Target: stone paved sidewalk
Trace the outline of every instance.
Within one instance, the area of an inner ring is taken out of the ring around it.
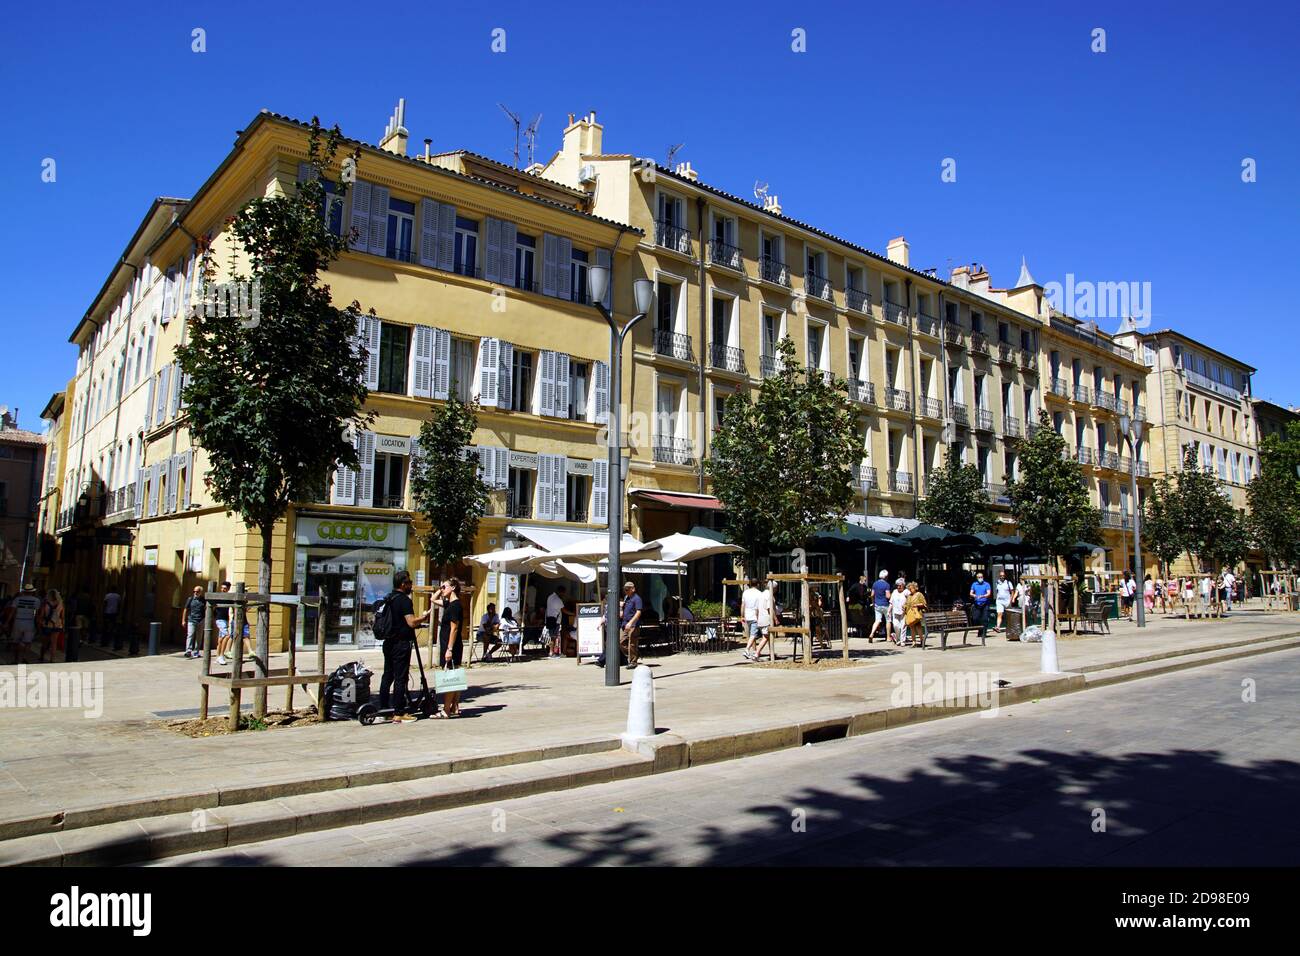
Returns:
[[[158,714],[198,707],[197,663],[176,655],[72,665],[103,676],[103,715],[89,719],[78,709],[0,707],[0,823],[70,810],[241,786],[253,786],[597,741],[613,742],[625,726],[628,687],[604,688],[600,669],[566,659],[474,666],[461,720],[363,726],[347,722],[193,739],[160,727]],[[818,720],[856,710],[889,708],[895,674],[911,675],[915,664],[929,671],[990,671],[1015,685],[1038,679],[1039,645],[1008,642],[1000,635],[990,635],[989,646],[920,651],[855,640],[850,645],[857,666],[813,672],[772,669],[743,662],[738,652],[646,658],[654,672],[658,727],[683,737],[709,737],[765,728],[784,722]],[[1109,637],[1066,637],[1059,643],[1060,665],[1066,672],[1089,672],[1141,658],[1300,633],[1300,615],[1242,612],[1218,622],[1155,619],[1144,632],[1120,622]],[[377,693],[380,652],[332,651],[329,668],[359,657],[377,672],[372,687]],[[271,706],[283,703],[283,689],[272,689]],[[58,671],[67,665],[47,665],[32,670]],[[214,699],[214,712],[222,712],[224,702]]]

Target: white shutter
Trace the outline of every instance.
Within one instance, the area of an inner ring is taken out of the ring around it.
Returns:
[[[172,364],[171,379],[171,390],[169,406],[169,418],[173,418],[178,414],[180,406],[180,398],[182,379],[181,370],[177,361]]]
[[[560,418],[569,418],[570,390],[570,356],[563,353],[554,353],[555,406],[554,415]]]
[[[430,267],[438,267],[437,243],[438,239],[438,204],[432,199],[424,198],[421,202],[419,261],[422,265]]]
[[[552,477],[552,471],[550,467],[551,455],[543,454],[538,454],[537,458],[538,466],[537,472],[535,517],[540,520],[553,520],[552,505],[553,500]]]
[[[500,240],[501,250],[500,283],[506,286],[513,287],[516,282],[516,259],[515,255],[517,244],[517,227],[515,222],[500,220],[501,236]]]
[[[360,463],[360,481],[358,491],[358,504],[368,507],[373,504],[374,476],[375,434],[370,431],[361,431],[358,435],[358,455]]]
[[[423,454],[419,439],[419,434],[410,437],[408,467],[407,487],[411,488],[416,477],[420,461],[422,460]]]
[[[446,400],[449,396],[450,378],[451,344],[451,336],[447,330],[439,329],[432,329],[432,343],[431,396],[436,399]]]
[[[494,283],[500,283],[501,262],[502,258],[501,227],[501,221],[491,217],[485,217],[484,223],[485,227],[486,249],[483,274],[485,279]]]
[[[179,454],[168,457],[167,466],[167,485],[166,514],[175,513],[177,506],[177,483],[180,458]]]
[[[435,330],[430,327],[416,325],[413,330],[413,342],[410,357],[410,369],[408,377],[408,386],[413,397],[432,398],[432,380],[433,346]]]
[[[609,250],[599,248],[595,250],[595,262],[597,266],[603,266],[608,270],[609,280],[606,286],[606,290],[601,304],[607,309],[611,309],[612,295],[613,277],[611,265],[611,255]]]
[[[551,456],[552,486],[553,501],[552,506],[553,520],[560,521],[566,520],[567,508],[567,469],[565,456]]]
[[[144,500],[144,493],[147,473],[148,469],[144,468],[137,468],[135,487],[135,493],[134,514],[137,519],[143,516]]]
[[[508,342],[498,341],[499,354],[498,375],[498,397],[497,408],[512,409],[513,379],[513,344]]]
[[[195,253],[192,251],[186,267],[181,304],[181,309],[182,315],[188,315],[190,307],[191,297],[194,275],[197,263]]]
[[[163,367],[158,374],[158,384],[156,390],[154,416],[154,426],[160,426],[165,419],[165,412],[167,407],[168,393],[168,385],[171,365]]]
[[[608,523],[608,461],[603,459],[593,460],[592,501],[590,519],[593,523]]]
[[[593,402],[589,405],[593,421],[598,424],[604,424],[608,423],[610,395],[609,367],[607,363],[596,361],[593,365],[594,370],[593,379]]]
[[[381,256],[386,255],[386,246],[387,226],[389,207],[389,188],[377,185],[371,185],[369,220],[369,249],[370,253]]]
[[[557,241],[557,296],[562,299],[569,300],[573,299],[573,291],[571,285],[572,242],[569,238],[559,237]]]
[[[350,228],[356,232],[351,238],[349,245],[352,250],[368,251],[369,241],[371,206],[371,185],[367,182],[358,179],[351,186],[351,211]]]
[[[555,380],[556,358],[556,353],[549,351],[541,351],[540,356],[539,385],[540,407],[537,413],[544,416],[554,416],[556,412],[556,384]]]
[[[368,389],[373,390],[379,389],[380,369],[380,358],[382,323],[377,317],[365,316],[365,341],[367,352],[366,383]]]
[[[164,289],[162,311],[159,322],[165,326],[171,319],[175,303],[175,267],[167,269],[164,280]]]
[[[454,251],[456,216],[456,206],[448,204],[438,204],[437,233],[437,268],[447,271],[454,270]]]
[[[156,384],[155,380],[152,376],[148,379],[147,388],[147,397],[144,412],[144,420],[143,427],[146,432],[151,429],[152,423],[154,400]]]
[[[543,233],[543,242],[542,293],[553,297],[558,295],[558,274],[559,238],[549,233]]]
[[[480,479],[487,488],[492,489],[496,487],[494,470],[495,466],[495,458],[490,447],[480,445],[475,448],[478,455],[478,471]]]
[[[498,403],[499,342],[495,338],[485,337],[480,340],[478,368],[479,380],[479,400],[483,406],[496,407]]]
[[[158,512],[159,498],[159,481],[161,473],[161,469],[159,465],[148,466],[146,470],[148,476],[149,486],[148,516],[152,517],[157,516]]]
[[[194,478],[194,460],[193,449],[190,449],[182,454],[182,467],[185,473],[185,487],[183,499],[183,507],[187,512],[191,506]]]
[[[502,447],[498,447],[491,449],[495,459],[494,473],[497,488],[504,489],[509,486],[509,450]]]

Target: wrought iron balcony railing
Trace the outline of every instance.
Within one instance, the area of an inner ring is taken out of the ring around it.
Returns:
[[[975,429],[983,431],[993,431],[994,427],[994,417],[991,411],[985,408],[976,408]]]
[[[939,319],[921,312],[918,312],[915,318],[914,326],[917,331],[937,338],[939,335]]]
[[[909,471],[890,471],[890,491],[897,493],[912,493],[914,489],[913,476]]]
[[[1075,458],[1080,464],[1091,465],[1098,464],[1097,457],[1097,452],[1093,448],[1086,446],[1080,446],[1076,448]]]
[[[514,489],[507,489],[505,497],[506,516],[513,518],[532,518],[532,500],[531,495],[517,495]]]
[[[808,295],[828,301],[832,300],[832,286],[829,278],[812,271],[805,271],[805,289]]]
[[[1092,404],[1092,389],[1085,385],[1076,384],[1073,389],[1073,397],[1074,401],[1085,404]]]
[[[690,234],[686,228],[673,222],[662,220],[656,220],[656,243],[661,246],[686,255],[691,255],[691,245]]]
[[[1111,394],[1098,389],[1093,392],[1093,399],[1092,404],[1098,407],[1114,412],[1116,408],[1115,397]]]
[[[940,400],[926,396],[920,396],[917,401],[918,414],[933,419],[943,419],[943,406]]]
[[[784,262],[765,256],[760,259],[760,273],[762,280],[788,287],[791,285],[788,266]]]
[[[869,293],[849,286],[846,290],[846,303],[848,308],[855,311],[864,312],[868,312],[870,308],[871,297]]]
[[[710,363],[713,368],[729,372],[744,374],[746,370],[743,349],[714,342],[710,346]]]
[[[962,403],[954,402],[950,404],[950,411],[954,422],[958,425],[964,427],[969,426],[969,411],[968,406]]]
[[[760,374],[763,379],[769,378],[778,374],[780,370],[780,366],[776,357],[769,355],[760,356]]]
[[[885,320],[900,325],[907,325],[907,312],[905,307],[899,304],[886,300],[883,304],[883,312]]]
[[[952,321],[946,321],[944,333],[946,345],[952,348],[966,349],[969,345],[969,340],[967,332],[957,323]]]
[[[1019,348],[1019,362],[1021,369],[1036,375],[1038,371],[1036,354],[1031,350]]]
[[[970,338],[970,349],[972,353],[986,355],[989,353],[989,343],[984,333],[972,332]]]
[[[849,393],[852,400],[862,403],[875,405],[875,390],[874,383],[868,381],[856,379],[849,379]]]
[[[710,242],[710,261],[714,264],[739,272],[743,272],[743,254],[741,248],[726,243],[714,237]]]
[[[688,466],[693,464],[692,445],[690,439],[660,437],[656,437],[654,441],[653,456],[656,463]]]
[[[887,387],[885,391],[886,406],[891,409],[904,412],[910,411],[911,407],[911,396],[909,391]]]
[[[1118,470],[1120,466],[1120,456],[1115,452],[1111,451],[1097,450],[1097,464],[1104,468],[1114,470]]]
[[[1015,347],[1007,343],[998,343],[997,348],[997,356],[999,363],[1006,364],[1015,364],[1016,360]]]
[[[878,484],[877,471],[875,467],[870,465],[861,465],[859,471],[859,483],[864,495],[867,491],[878,489]]]
[[[1009,437],[1021,437],[1022,433],[1020,419],[1013,416],[1004,416],[1004,433]]]
[[[1070,397],[1070,389],[1067,382],[1063,378],[1053,377],[1050,383],[1050,390],[1051,394],[1066,398]]]
[[[690,336],[663,329],[655,329],[654,346],[656,354],[687,362],[694,362]]]

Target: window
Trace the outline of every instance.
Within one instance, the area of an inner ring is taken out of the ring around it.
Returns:
[[[982,314],[976,311],[972,310],[971,315],[971,328],[973,332],[979,333],[983,333],[983,318]]]
[[[531,470],[511,467],[509,471],[508,488],[508,509],[511,517],[522,518],[528,518],[532,517],[533,479],[533,474]]]
[[[776,263],[783,262],[783,250],[782,239],[781,235],[764,234],[762,238],[762,253],[764,258]]]
[[[412,245],[415,221],[414,214],[414,203],[390,197],[387,225],[386,252],[387,257],[407,262],[413,261]]]
[[[513,352],[512,381],[512,390],[510,408],[515,411],[524,412],[532,412],[533,370],[533,354],[516,348]]]
[[[1008,344],[1011,342],[1010,327],[1008,323],[1003,321],[999,321],[998,326],[998,339],[999,343]]]
[[[660,279],[657,286],[656,305],[656,331],[662,333],[671,333],[675,331],[676,293],[674,284]]]
[[[713,393],[713,426],[715,430],[721,427],[725,417],[725,411],[726,403],[731,396],[731,393],[715,389]]]
[[[516,287],[527,290],[535,290],[535,281],[534,277],[536,241],[534,237],[517,233],[515,253],[515,265]]]
[[[471,276],[477,276],[477,259],[478,225],[476,221],[467,219],[457,216],[454,243],[454,271],[459,274]]]
[[[585,421],[587,417],[588,386],[590,381],[590,367],[588,363],[577,362],[570,360],[569,402],[568,417],[572,420]]]
[[[373,499],[370,505],[377,508],[399,509],[405,507],[405,477],[407,472],[408,456],[394,454],[376,453],[374,457]]]
[[[763,316],[763,355],[770,357],[776,356],[776,348],[779,338],[780,317],[778,314],[765,312]]]
[[[572,522],[585,522],[589,519],[587,506],[590,496],[590,479],[584,475],[568,474],[566,478],[566,509],[565,520]]]
[[[323,212],[329,231],[336,236],[341,236],[343,232],[343,212],[344,202],[334,196],[336,188],[333,182],[327,180],[323,180],[324,195],[323,200],[324,208]]]
[[[453,339],[451,345],[450,368],[451,390],[461,402],[468,403],[472,397],[475,362],[475,354],[478,346],[474,341],[465,339]]]
[[[848,339],[848,366],[847,373],[849,378],[861,381],[868,380],[863,360],[865,353],[865,341],[862,336],[850,335]]]
[[[825,340],[825,327],[819,324],[809,323],[807,329],[806,350],[806,366],[810,369],[824,369],[826,364],[823,360],[823,347]]]
[[[384,323],[381,328],[379,382],[378,391],[399,394],[407,394],[406,380],[408,363],[410,332],[409,327]]]
[[[588,304],[588,294],[587,272],[589,259],[586,251],[573,248],[570,267],[570,287],[572,301],[581,304]]]

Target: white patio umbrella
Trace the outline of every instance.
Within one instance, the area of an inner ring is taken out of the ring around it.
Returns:
[[[737,545],[721,542],[706,537],[680,533],[674,533],[648,543],[660,545],[662,560],[679,562],[691,561],[715,555],[740,552],[745,549]]]
[[[576,564],[593,565],[609,559],[609,545],[603,538],[578,541],[524,562],[524,567],[535,567],[547,561],[556,561],[562,564]],[[621,542],[619,557],[622,563],[630,563],[643,559],[660,557],[661,549],[657,543],[643,543],[629,535],[624,535]]]

